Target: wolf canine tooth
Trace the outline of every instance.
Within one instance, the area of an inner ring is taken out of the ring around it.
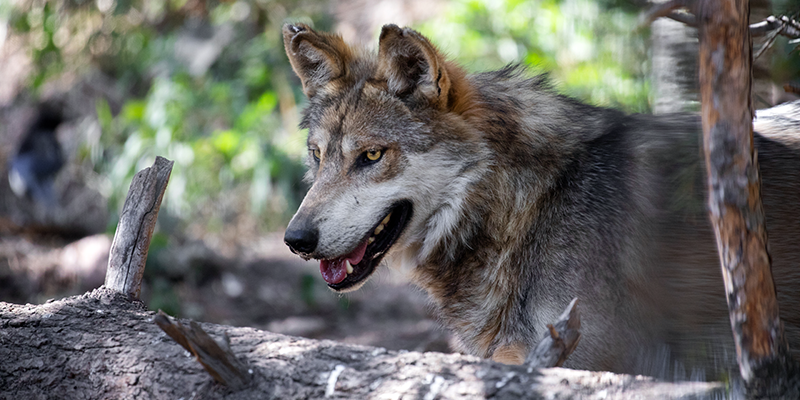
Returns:
[[[391,212],[381,221],[381,225],[384,225],[388,223],[389,221],[391,216]]]
[[[374,233],[376,235],[380,234],[384,228],[384,225],[382,224],[375,228]]]
[[[354,270],[353,267],[349,261],[350,260],[345,260],[346,270],[347,274],[352,274]]]

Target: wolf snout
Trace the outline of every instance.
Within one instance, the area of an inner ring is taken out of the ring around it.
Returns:
[[[319,233],[316,228],[307,226],[294,226],[290,224],[285,233],[284,237],[284,241],[294,253],[303,254],[309,254],[314,252],[318,244],[319,238]]]

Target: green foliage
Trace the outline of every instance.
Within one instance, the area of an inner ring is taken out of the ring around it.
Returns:
[[[155,277],[152,282],[151,294],[148,301],[150,309],[155,310],[161,310],[170,315],[181,315],[181,305],[179,297],[175,290],[174,286],[167,280],[162,277]]]
[[[325,3],[313,0],[202,1],[198,2],[149,0],[60,0],[44,1],[22,0],[12,5],[0,1],[0,24],[29,49],[32,67],[29,85],[31,92],[45,91],[50,83],[72,82],[84,76],[99,76],[113,83],[112,89],[124,94],[123,103],[98,99],[93,106],[100,134],[89,137],[76,154],[107,180],[112,210],[120,210],[134,172],[151,165],[156,154],[176,161],[159,216],[159,230],[152,240],[146,276],[151,309],[161,308],[174,315],[182,311],[174,288],[177,281],[204,274],[202,266],[195,266],[187,276],[175,276],[175,272],[158,263],[160,253],[178,237],[201,237],[207,234],[236,242],[238,232],[247,235],[284,226],[304,192],[302,158],[305,154],[305,133],[297,129],[301,91],[284,54],[280,27],[286,18],[326,26]],[[191,63],[209,49],[214,53],[205,66],[198,68]],[[223,44],[210,47],[193,47],[219,35]]]
[[[313,276],[309,274],[305,274],[301,276],[300,287],[300,291],[301,297],[306,306],[312,309],[316,307],[317,303],[314,294],[314,290],[317,285],[318,280],[316,276]]]
[[[109,157],[115,161],[99,165],[111,180],[118,202],[125,192],[130,176],[136,171],[149,164],[155,155],[162,155],[175,161],[169,189],[165,196],[165,208],[174,215],[184,219],[205,218],[210,228],[221,229],[225,219],[246,207],[253,215],[262,216],[264,210],[272,211],[272,224],[282,224],[297,199],[292,189],[300,179],[302,169],[297,156],[286,152],[275,144],[277,136],[283,134],[280,116],[276,113],[277,101],[275,92],[263,91],[258,97],[250,98],[248,86],[240,81],[221,81],[210,76],[194,77],[180,71],[172,76],[156,77],[145,99],[128,101],[117,117],[109,121],[105,112],[97,111],[109,148],[118,151]],[[293,201],[268,208],[274,190],[275,197]],[[231,197],[246,195],[246,200]],[[298,138],[303,134],[293,132]]]
[[[301,159],[305,153],[305,135],[296,128],[301,90],[284,56],[280,27],[284,20],[304,21],[324,30],[331,28],[326,3],[313,0],[202,1],[198,2],[145,0],[25,1],[0,9],[0,18],[6,19],[12,32],[30,45],[33,64],[30,86],[36,91],[48,82],[99,70],[130,95],[121,105],[97,101],[95,108],[102,135],[78,153],[109,181],[112,211],[120,209],[133,173],[149,165],[157,154],[176,161],[161,213],[180,222],[173,229],[221,233],[229,224],[245,221],[257,229],[271,229],[285,224],[303,192]],[[621,106],[632,111],[647,111],[647,86],[641,60],[645,59],[642,36],[628,34],[636,14],[607,1],[579,0],[458,0],[450,2],[444,15],[420,26],[421,30],[472,70],[494,68],[520,60],[541,71],[552,71],[552,78],[568,93],[597,104]],[[185,45],[187,38],[204,41],[221,33],[229,35],[208,68],[196,68],[180,54],[180,47],[199,52]]]
[[[649,110],[645,35],[631,31],[636,24],[636,10],[623,8],[611,1],[577,0],[510,0],[504,1],[482,0],[455,0],[449,3],[443,17],[420,25],[420,30],[472,71],[495,69],[509,63],[523,62],[539,72],[548,72],[562,91],[594,104],[619,107],[629,111],[644,112]]]
[[[199,230],[221,231],[228,223],[244,220],[257,229],[273,229],[285,224],[303,192],[301,158],[305,153],[305,134],[297,129],[299,89],[286,62],[279,27],[297,7],[305,16],[320,17],[325,5],[316,1],[250,1],[189,3],[184,1],[126,0],[70,1],[22,1],[11,7],[0,7],[0,19],[7,19],[11,31],[29,45],[34,66],[29,87],[37,91],[46,83],[98,69],[131,95],[120,105],[111,105],[100,99],[94,106],[102,133],[96,143],[89,143],[78,153],[109,181],[112,209],[120,209],[133,173],[149,165],[157,154],[176,161],[161,212],[186,222],[176,227],[183,230],[195,223]],[[182,44],[181,40],[207,40],[210,34],[224,32],[228,36],[207,68],[193,69],[179,49],[186,46],[188,52],[207,51]]]
[[[256,228],[269,229],[284,225],[303,192],[301,159],[305,153],[305,134],[296,128],[301,91],[284,55],[280,27],[285,20],[306,22],[327,31],[332,25],[327,3],[317,0],[163,1],[159,0],[22,0],[12,3],[0,1],[0,23],[6,21],[10,33],[29,47],[32,66],[29,85],[35,93],[51,82],[67,81],[99,69],[127,96],[122,105],[99,101],[94,106],[102,134],[78,152],[83,159],[108,179],[113,210],[120,208],[133,173],[151,164],[156,154],[176,161],[162,211],[179,222],[174,229],[187,230],[194,223],[205,231],[220,232],[230,223],[245,220]],[[520,61],[538,72],[548,72],[560,90],[593,104],[613,106],[636,112],[649,111],[646,31],[633,31],[639,10],[628,0],[453,0],[447,3],[443,14],[416,27],[471,71],[492,69]],[[222,32],[229,36],[208,68],[194,68],[178,52],[187,37],[206,39]],[[799,53],[781,37],[775,45],[790,57],[776,61],[776,76],[785,81],[796,79]],[[776,0],[776,8],[783,11],[794,5],[790,0]]]

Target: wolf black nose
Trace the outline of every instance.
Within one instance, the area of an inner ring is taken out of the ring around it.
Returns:
[[[317,247],[319,236],[317,229],[294,229],[290,226],[285,232],[284,241],[295,253],[306,253],[304,254],[312,253]]]

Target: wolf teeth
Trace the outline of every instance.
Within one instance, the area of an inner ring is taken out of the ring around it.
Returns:
[[[354,269],[349,260],[345,260],[346,264],[346,270],[347,274],[352,274],[354,270]]]
[[[380,234],[385,228],[385,223],[386,225],[389,221],[392,213],[390,212],[381,222],[375,229],[373,233],[375,236]],[[368,244],[370,244],[374,242],[375,238],[374,236],[370,236],[368,240]]]

